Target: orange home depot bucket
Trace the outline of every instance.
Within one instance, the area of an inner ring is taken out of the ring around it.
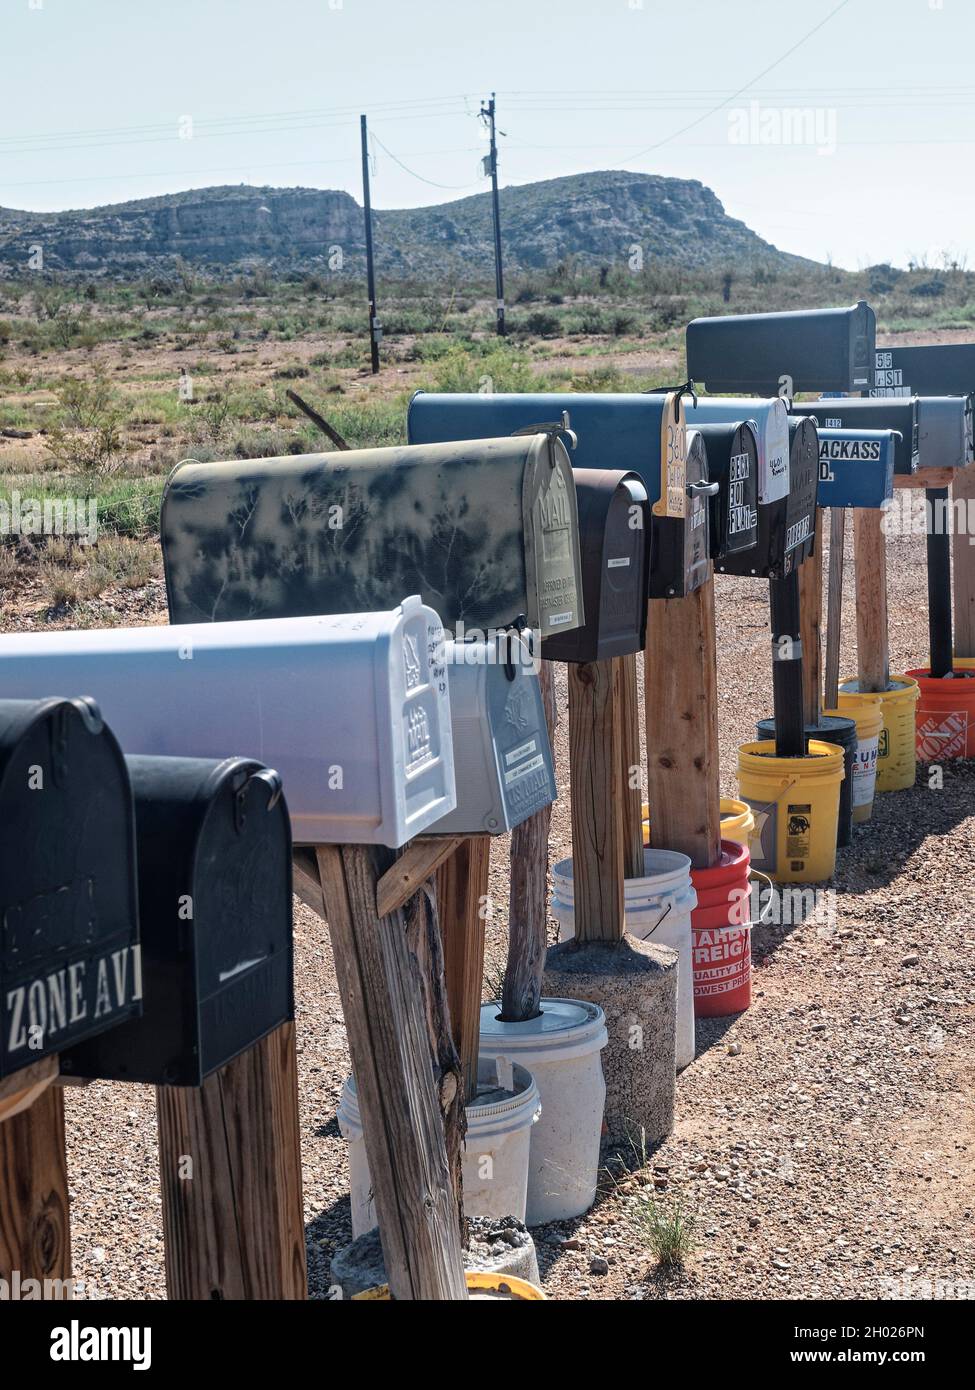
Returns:
[[[751,936],[749,875],[750,855],[747,847],[731,840],[721,840],[721,858],[712,867],[691,870],[691,879],[699,900],[691,918],[694,992],[694,1012],[697,1017],[719,1017],[747,1010],[751,1001]]]
[[[840,789],[844,776],[844,750],[837,745],[809,738],[806,757],[777,757],[773,740],[746,743],[740,746],[738,776],[741,799],[749,803],[755,816],[756,828],[752,843],[753,865],[778,882],[817,882],[831,878],[835,868]]]
[[[953,663],[956,675],[949,677],[932,677],[927,667],[905,673],[917,681],[920,691],[916,712],[916,755],[921,762],[937,762],[943,759],[975,757],[975,658],[956,658]]]

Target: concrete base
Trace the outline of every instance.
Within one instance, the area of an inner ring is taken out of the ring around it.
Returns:
[[[675,1091],[678,954],[674,950],[626,935],[621,943],[577,943],[574,939],[548,948],[542,994],[597,1002],[605,1012],[609,1041],[601,1056],[607,1089],[605,1119],[610,1142],[630,1142],[639,1150],[664,1138],[673,1128]]]
[[[465,1253],[465,1269],[472,1272],[489,1272],[523,1279],[535,1285],[541,1285],[534,1241],[523,1225],[513,1217],[497,1219],[473,1218],[469,1221],[470,1247]],[[332,1286],[340,1289],[343,1300],[386,1283],[386,1274],[378,1228],[374,1228],[335,1253],[331,1264],[330,1279]]]

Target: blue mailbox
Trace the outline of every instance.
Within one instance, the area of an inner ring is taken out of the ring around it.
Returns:
[[[693,592],[705,579],[709,567],[696,563],[700,547],[687,546],[677,532],[691,532],[702,541],[705,558],[709,551],[708,483],[688,467],[685,398],[676,393],[428,393],[420,391],[411,398],[407,422],[409,443],[418,444],[500,437],[559,420],[567,411],[575,448],[570,456],[574,468],[637,472],[646,489],[651,513],[650,595],[672,597]]]
[[[830,428],[821,426],[819,430],[819,472],[818,505],[825,507],[881,508],[884,502],[892,498],[896,450],[901,435],[891,430],[863,430]]]

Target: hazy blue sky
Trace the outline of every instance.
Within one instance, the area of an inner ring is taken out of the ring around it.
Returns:
[[[594,169],[623,168],[701,180],[715,190],[727,210],[784,249],[849,266],[953,253],[975,266],[975,0],[847,0],[830,19],[840,0],[678,0],[235,0],[0,0],[4,127],[0,135],[0,206],[45,210],[89,206],[224,182],[345,188],[361,199],[358,112],[366,111],[376,136],[373,199],[380,208],[441,202],[485,189],[477,164],[485,148],[477,115],[480,98],[497,89],[503,185]]]

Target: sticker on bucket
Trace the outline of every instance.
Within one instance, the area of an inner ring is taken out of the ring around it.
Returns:
[[[697,998],[712,997],[729,993],[743,987],[750,979],[751,970],[750,937],[751,925],[737,927],[727,927],[695,929],[693,933],[694,993]]]
[[[965,758],[968,739],[968,710],[939,711],[928,711],[917,709],[917,755],[924,761],[934,761],[941,758]]]
[[[874,799],[878,754],[879,739],[876,737],[858,740],[858,746],[854,761],[852,795],[852,803],[855,808],[872,804]]]
[[[740,797],[739,799],[751,808],[754,819],[754,829],[749,837],[751,865],[760,869],[775,865],[777,851],[778,811],[777,803],[766,804]]]
[[[790,861],[790,867],[793,872],[801,871],[811,851],[812,831],[812,809],[810,803],[788,803],[787,810],[786,858]]]

